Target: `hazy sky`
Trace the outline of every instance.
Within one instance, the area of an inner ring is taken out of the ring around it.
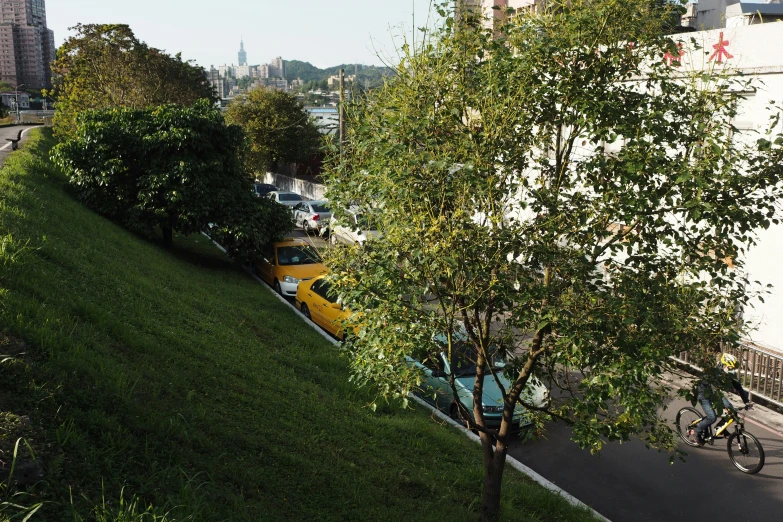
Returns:
[[[151,46],[162,49],[171,54],[181,52],[184,59],[194,59],[201,66],[236,64],[240,38],[244,38],[249,65],[267,63],[276,56],[307,61],[320,68],[346,63],[382,64],[373,46],[384,56],[390,55],[398,47],[402,35],[411,36],[414,14],[417,27],[425,25],[431,0],[109,0],[46,0],[47,24],[54,32],[58,47],[71,32],[67,29],[79,23],[127,23],[137,36]]]

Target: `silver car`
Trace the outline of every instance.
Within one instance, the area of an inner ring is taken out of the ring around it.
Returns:
[[[295,205],[292,209],[293,219],[295,226],[300,227],[307,233],[312,231],[323,235],[328,230],[331,217],[331,211],[326,200],[315,200],[313,201],[303,201]]]
[[[268,193],[266,197],[280,204],[285,205],[289,207],[293,207],[303,200],[301,195],[293,192],[283,191],[273,191]]]

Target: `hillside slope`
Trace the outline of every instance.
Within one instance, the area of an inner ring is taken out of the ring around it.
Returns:
[[[72,198],[63,179],[45,159],[53,140],[46,130],[35,132],[24,150],[12,155],[0,173],[0,353],[14,356],[0,365],[0,459],[8,465],[14,440],[24,435],[41,460],[44,480],[13,499],[26,507],[44,500],[45,506],[32,520],[115,520],[124,512],[127,520],[142,520],[141,512],[168,514],[166,520],[390,520],[476,520],[482,476],[480,449],[462,436],[432,421],[422,409],[369,411],[372,396],[350,384],[346,362],[337,349],[305,325],[291,311],[219,253],[201,236],[176,238],[172,252],[133,235],[88,210]],[[508,470],[503,517],[509,520],[587,520],[591,517]],[[0,521],[18,513],[17,508],[0,507]],[[0,501],[7,490],[0,483]]]

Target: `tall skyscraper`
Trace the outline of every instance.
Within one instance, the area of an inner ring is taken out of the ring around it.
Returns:
[[[247,64],[247,54],[244,48],[244,43],[242,38],[240,46],[240,50],[238,54],[238,65],[242,66],[246,66]]]
[[[51,64],[55,58],[56,50],[53,32],[46,27],[45,0],[0,0],[0,80],[16,85],[23,85],[29,89],[51,88]]]

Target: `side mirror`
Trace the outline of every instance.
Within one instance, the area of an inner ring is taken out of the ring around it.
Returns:
[[[331,308],[339,310],[342,310],[343,308],[342,304],[338,303],[332,303],[331,306]]]

